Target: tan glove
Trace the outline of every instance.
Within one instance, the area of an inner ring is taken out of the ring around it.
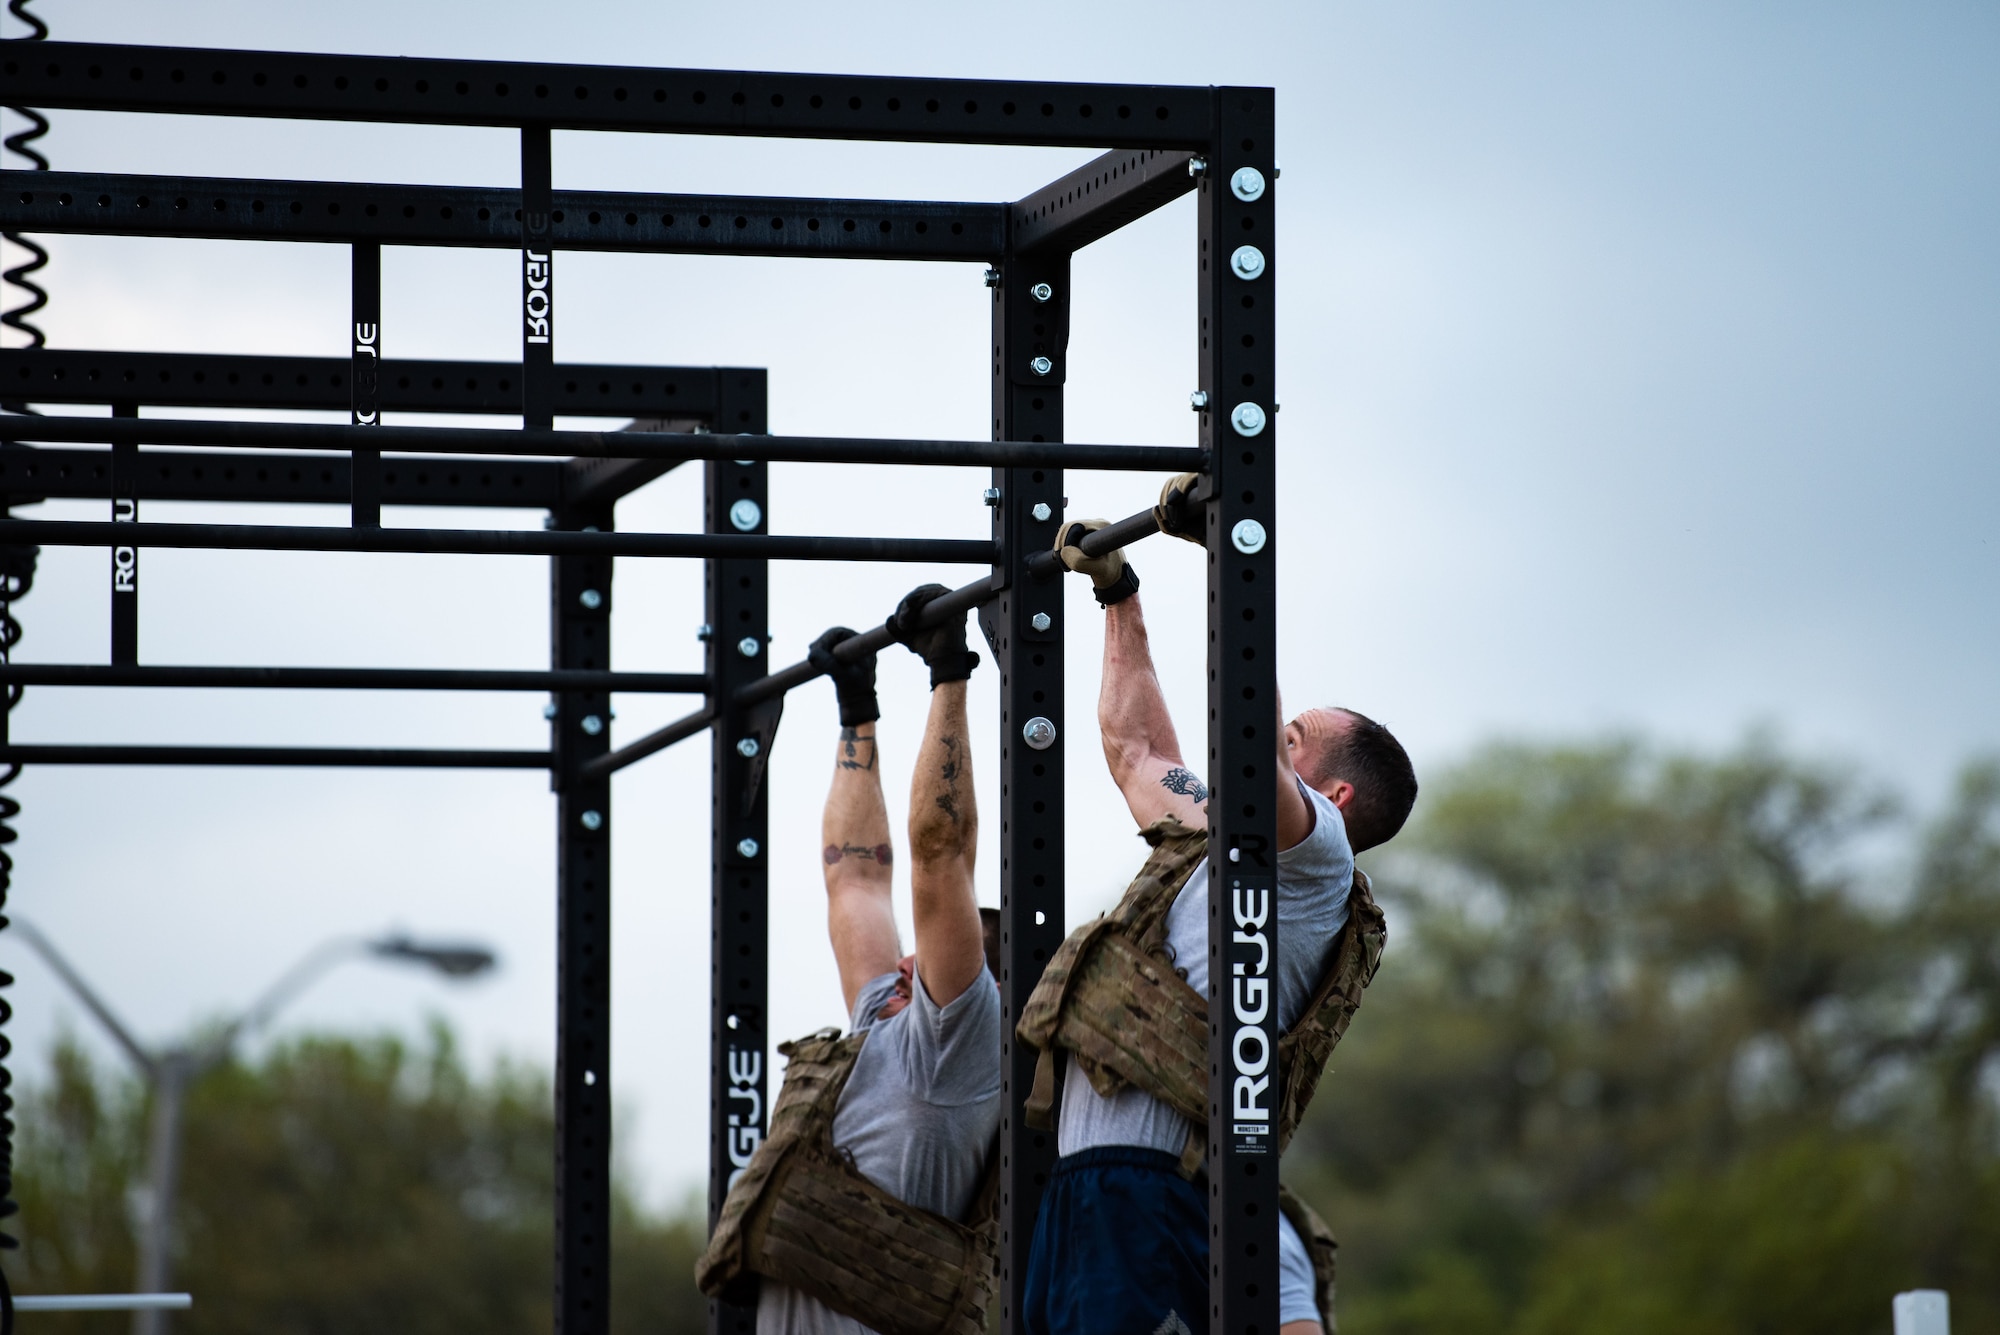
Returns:
[[[1160,532],[1206,547],[1204,510],[1194,502],[1193,498],[1202,480],[1200,473],[1187,472],[1173,477],[1163,485],[1158,502],[1153,511]]]
[[[1099,556],[1088,556],[1080,545],[1086,535],[1105,527],[1107,521],[1100,519],[1067,521],[1060,526],[1053,549],[1067,569],[1091,577],[1095,596],[1102,607],[1107,607],[1130,596],[1140,587],[1136,570],[1128,563],[1122,550],[1115,550]]]

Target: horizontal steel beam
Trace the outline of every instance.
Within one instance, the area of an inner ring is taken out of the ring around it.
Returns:
[[[0,397],[14,402],[185,407],[312,409],[347,412],[352,402],[349,359],[42,349],[0,349]],[[717,408],[719,376],[746,373],[736,368],[635,366],[573,363],[555,367],[553,409],[558,416],[685,417],[711,422]],[[523,401],[519,363],[401,359],[389,358],[382,363],[378,404],[384,411],[519,415]]]
[[[0,518],[0,544],[151,549],[189,549],[549,556],[576,555],[676,558],[741,557],[756,559],[988,564],[994,559],[995,546],[988,540],[907,539],[747,534],[673,534],[612,532],[363,528],[324,526],[270,526],[26,520]]]
[[[621,693],[700,694],[707,689],[707,678],[701,673],[634,673],[576,669],[521,671],[497,670],[92,665],[0,663],[0,685],[51,687],[252,688],[331,690],[426,690],[531,692],[580,691]]]
[[[1188,87],[877,77],[310,54],[40,41],[7,48],[1,62],[10,103],[46,108],[485,126],[540,124],[566,129],[918,142],[1198,149],[1211,140],[1212,89]]]
[[[410,246],[520,248],[522,235],[519,189],[49,172],[0,171],[0,229],[18,232],[338,243],[361,241]],[[565,190],[553,193],[548,243],[558,250],[961,261],[994,261],[1005,251],[1005,204],[627,193]]]
[[[0,745],[0,765],[228,766],[548,769],[552,763],[548,751],[266,747],[85,745]]]
[[[595,783],[636,762],[706,730],[714,722],[715,712],[712,708],[704,708],[646,735],[634,742],[584,763],[577,772],[581,783]]]
[[[358,448],[391,452],[620,458],[745,459],[789,462],[900,464],[977,467],[1046,466],[1070,469],[1175,472],[1205,469],[1208,455],[1197,447],[1106,445],[1051,442],[910,440],[829,437],[500,429],[172,420],[155,418],[49,417],[0,416],[0,440],[54,443],[131,443],[217,448],[268,448],[345,452]]]
[[[347,456],[147,451],[140,453],[136,489],[141,500],[350,504],[352,495],[351,462]],[[568,479],[564,464],[541,460],[491,460],[393,455],[380,468],[384,504],[552,509],[563,502]],[[111,452],[105,449],[33,447],[0,451],[0,496],[15,505],[46,499],[109,499],[111,495]]]
[[[1038,250],[1074,252],[1196,188],[1197,182],[1188,169],[1194,155],[1186,151],[1130,150],[1106,153],[1011,206],[1011,247],[1018,253]]]

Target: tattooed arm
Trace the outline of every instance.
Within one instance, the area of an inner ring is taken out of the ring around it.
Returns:
[[[901,951],[893,912],[891,885],[893,853],[876,755],[875,722],[843,728],[836,748],[834,773],[823,816],[822,863],[828,897],[829,933],[839,971],[844,1000],[850,1014],[860,988],[872,979],[896,969]]]
[[[910,811],[913,911],[918,969],[924,987],[937,1006],[949,1005],[986,971],[982,932],[973,883],[977,827],[966,711],[966,684],[957,681],[940,683],[932,692],[929,718],[913,778]]]
[[[1206,829],[1206,783],[1184,765],[1176,733],[1153,664],[1139,597],[1136,593],[1107,608],[1098,716],[1107,765],[1141,828],[1171,814],[1193,829]]]

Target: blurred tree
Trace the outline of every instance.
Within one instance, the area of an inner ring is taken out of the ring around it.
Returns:
[[[1287,1174],[1322,1206],[1343,1238],[1343,1327],[1349,1332],[1872,1331],[1884,1328],[1890,1294],[1919,1283],[1949,1288],[1962,1329],[2000,1324],[2000,765],[1973,766],[1911,857],[1893,858],[1896,805],[1861,777],[1795,761],[1756,741],[1722,759],[1659,755],[1631,743],[1569,748],[1494,746],[1427,786],[1418,822],[1376,878],[1391,907],[1386,964],[1287,1163]]]
[[[187,1335],[316,1335],[320,1332],[547,1332],[551,1322],[554,1115],[546,1079],[504,1064],[483,1082],[470,1078],[440,1027],[422,1052],[390,1039],[305,1038],[275,1049],[258,1064],[223,1067],[199,1083],[189,1102],[178,1274],[197,1305],[174,1322]],[[138,1180],[144,1125],[143,1091],[127,1081],[100,1081],[79,1052],[67,1046],[57,1054],[53,1082],[23,1101],[22,1252],[13,1269],[17,1292],[126,1291],[134,1269],[126,1184]],[[694,1333],[705,1328],[706,1307],[691,1283],[700,1224],[647,1217],[622,1190],[614,1206],[614,1332]],[[95,1314],[36,1317],[37,1329],[123,1332],[129,1317]]]

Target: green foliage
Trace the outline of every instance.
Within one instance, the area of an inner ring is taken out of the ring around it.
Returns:
[[[1631,743],[1577,748],[1492,747],[1429,786],[1415,827],[1376,878],[1392,924],[1385,964],[1286,1165],[1342,1236],[1342,1326],[1350,1334],[1472,1332],[1854,1332],[1886,1329],[1889,1295],[1917,1284],[1949,1288],[1960,1329],[2000,1326],[2000,977],[2000,765],[1968,769],[1947,811],[1896,858],[1897,806],[1848,773],[1798,763],[1757,741],[1722,759],[1657,755]]]
[[[174,1324],[188,1335],[270,1335],[274,1332],[546,1332],[551,1324],[554,1123],[550,1091],[543,1077],[506,1065],[482,1082],[469,1077],[443,1030],[434,1030],[428,1050],[414,1052],[393,1039],[307,1038],[276,1049],[258,1064],[222,1067],[195,1086],[187,1106],[176,1284],[198,1295],[195,1308]],[[77,1050],[60,1050],[52,1082],[23,1102],[20,1191],[24,1251],[10,1268],[17,1291],[128,1291],[135,1269],[128,1184],[143,1180],[144,1093],[131,1082],[99,1079]],[[704,1329],[706,1309],[690,1278],[701,1232],[692,1222],[648,1219],[621,1190],[614,1205],[613,1331],[694,1332]],[[122,1332],[129,1318],[108,1314],[36,1318],[52,1330]]]

